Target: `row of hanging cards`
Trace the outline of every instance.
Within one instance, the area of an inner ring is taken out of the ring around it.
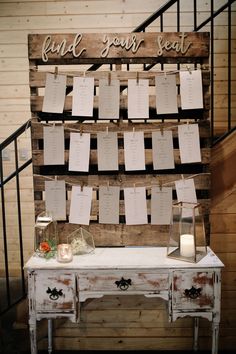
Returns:
[[[119,171],[119,161],[118,136],[117,132],[106,132],[97,132],[97,162],[99,171]],[[173,169],[175,166],[174,159],[173,134],[171,130],[167,131],[156,131],[152,132],[152,150],[153,166],[154,170]],[[68,167],[69,171],[89,172],[91,133],[70,132],[69,161]],[[145,152],[144,131],[123,132],[124,146],[124,163],[126,171],[145,170]],[[64,140],[64,128],[62,125],[54,126],[43,126],[44,149],[43,152],[45,165],[64,165],[65,161]],[[201,162],[201,154],[198,124],[185,124],[178,126],[178,138],[181,163],[196,163]]]
[[[180,105],[183,110],[190,109],[203,109],[203,103],[202,74],[201,70],[195,70],[191,71],[179,71],[180,83],[180,96],[181,100]],[[156,114],[173,114],[178,113],[177,91],[176,78],[175,74],[155,75]],[[149,119],[149,79],[128,79],[128,95],[127,110],[129,119]],[[99,79],[98,112],[98,118],[103,119],[119,119],[120,103],[120,81],[116,79],[111,80],[109,79]],[[92,117],[94,104],[94,77],[73,77],[72,116]],[[52,113],[63,113],[66,94],[66,81],[67,79],[65,75],[56,75],[48,73],[46,77],[45,93],[44,95],[42,111]]]
[[[148,223],[148,218],[146,192],[146,187],[134,187],[123,188],[124,196],[125,221],[127,225],[139,225]],[[69,217],[69,223],[85,225],[89,225],[93,195],[93,188],[88,186],[84,187],[72,185]],[[120,186],[99,186],[99,204],[98,219],[100,224],[119,224],[120,206]],[[151,224],[156,225],[169,225],[172,208],[172,187],[165,187],[153,186],[151,189]],[[50,212],[56,220],[66,220],[66,192],[65,181],[54,180],[56,181],[45,181],[45,198],[46,210]],[[178,201],[182,201],[196,203],[197,199],[194,181],[191,177],[190,179],[183,179],[175,181],[175,187]]]

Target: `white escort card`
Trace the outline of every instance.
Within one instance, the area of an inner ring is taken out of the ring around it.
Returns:
[[[157,114],[169,114],[178,113],[177,94],[176,80],[176,76],[174,75],[166,75],[162,76],[158,75],[155,77],[156,93],[156,110]]]
[[[64,145],[64,127],[61,125],[56,125],[52,126],[44,126],[43,129],[43,141],[44,147],[43,151],[44,165],[64,165],[65,161],[64,150],[65,150]]]
[[[138,79],[140,80],[133,79],[129,79],[128,82],[128,117],[129,119],[133,119],[138,118],[145,119],[149,118],[149,81],[145,79]]]
[[[83,225],[89,225],[90,219],[91,208],[92,200],[92,187],[83,187],[82,191],[80,186],[72,186],[71,201],[70,207],[69,222],[70,223],[78,224]]]
[[[65,220],[66,218],[66,194],[65,181],[60,181],[54,180],[56,181],[45,181],[45,201],[46,211],[52,216],[54,220]]]
[[[101,79],[99,81],[99,110],[98,114],[99,118],[104,119],[119,119],[120,99],[120,84],[119,80],[113,79],[115,80]]]
[[[157,132],[152,132],[152,150],[153,164],[153,168],[156,170],[169,169],[173,169],[175,166],[174,159],[173,140],[173,136],[172,131],[155,131]]]
[[[88,133],[71,133],[70,135],[70,139],[69,160],[69,171],[75,171],[88,172],[89,170],[90,147],[90,134]]]
[[[132,131],[134,132],[124,132],[124,150],[125,166],[125,170],[128,171],[141,170],[145,170],[145,156],[144,137],[144,133],[142,132],[138,132]]]
[[[117,170],[119,169],[118,162],[118,142],[117,133],[115,132],[98,132],[97,135],[97,146],[98,170],[101,171],[110,171]]]
[[[67,79],[65,75],[56,75],[48,73],[46,74],[46,78],[45,91],[43,101],[42,112],[57,113],[62,113],[64,108],[65,99],[66,91],[66,81]]]
[[[194,179],[192,178],[190,179],[183,179],[175,181],[175,185],[176,189],[177,197],[178,202],[197,203],[196,189],[195,188]],[[192,216],[191,211],[192,210],[184,209],[183,212],[183,216],[188,217]]]
[[[94,78],[78,77],[74,77],[73,82],[73,88],[72,109],[72,115],[75,116],[93,116],[93,112],[94,92]]]
[[[181,105],[182,109],[202,109],[203,107],[203,100],[202,79],[202,74],[201,70],[193,70],[191,71],[181,71],[179,72],[180,78],[180,87]]]
[[[172,188],[170,187],[152,187],[151,192],[151,224],[158,225],[168,225],[170,224],[172,209]]]
[[[120,188],[115,186],[110,186],[106,187],[100,186],[99,189],[99,223],[104,224],[119,224],[119,202]]]
[[[190,163],[201,162],[201,155],[200,144],[199,129],[198,124],[186,124],[184,125],[179,125],[178,128],[178,137],[181,163]]]
[[[124,192],[125,212],[126,224],[129,225],[137,225],[146,224],[148,223],[147,214],[146,190],[145,187],[136,187],[132,188],[124,188]]]

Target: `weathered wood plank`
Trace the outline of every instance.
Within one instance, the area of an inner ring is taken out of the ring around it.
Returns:
[[[224,251],[225,252],[235,252],[236,254],[236,233],[229,234],[225,233],[222,234],[218,233],[211,233],[210,246],[213,250],[214,252],[219,253],[217,252],[222,252],[223,249]]]
[[[144,131],[145,137],[150,138],[152,131],[163,129],[164,130],[171,130],[174,138],[178,137],[178,122],[157,122],[155,123],[151,120],[147,120],[146,123],[140,123],[136,122],[132,124],[128,122],[129,123],[123,123],[122,121],[118,123],[112,123],[108,122],[104,123],[96,122],[96,124],[92,123],[81,123],[83,124],[75,123],[63,123],[64,129],[65,139],[69,139],[71,131],[79,132],[82,128],[83,132],[88,132],[92,134],[92,137],[96,137],[97,132],[104,131],[108,128],[109,131],[118,133],[118,137],[123,137],[123,132],[133,131],[133,127],[135,127],[135,131]],[[43,139],[43,123],[32,122],[31,126],[32,136],[33,140],[39,139]],[[210,138],[210,125],[209,121],[203,120],[205,121],[198,121],[199,133],[201,138]]]
[[[62,180],[66,181],[66,188],[68,191],[71,190],[72,185],[78,185],[80,184],[93,186],[94,188],[98,188],[100,186],[104,186],[111,185],[123,187],[133,187],[134,183],[136,183],[136,186],[144,186],[149,187],[149,191],[152,186],[158,185],[160,182],[165,183],[175,189],[174,181],[182,179],[182,174],[163,174],[159,175],[157,174],[141,175],[136,174],[128,175],[101,175],[76,176],[70,175],[61,175],[57,176],[58,180]],[[196,190],[208,190],[210,186],[210,174],[206,173],[207,174],[201,174],[195,177],[194,180]],[[55,176],[53,175],[49,175],[45,176],[35,175],[34,178],[34,190],[40,192],[45,190],[45,180],[54,180]],[[192,175],[188,174],[183,174],[184,178],[188,178]]]
[[[33,150],[32,153],[34,166],[40,166],[44,165],[43,158],[43,150]],[[209,164],[210,162],[210,148],[202,148],[201,151],[202,164]],[[145,161],[146,165],[150,165],[153,163],[152,150],[153,149],[145,149]],[[97,150],[90,150],[90,167],[97,164]],[[124,165],[124,151],[123,149],[119,149],[118,154],[118,159],[119,165]],[[174,156],[175,164],[181,164],[180,155],[179,150],[174,150]],[[65,149],[65,164],[67,164],[69,160],[69,151]]]
[[[45,210],[45,201],[43,201],[35,200],[35,212],[37,215]],[[91,213],[91,217],[99,215],[99,201],[97,200],[93,200],[92,202]],[[198,200],[200,204],[201,202],[203,214],[208,214],[209,212],[209,207],[210,203],[209,199],[206,199],[202,200]],[[119,215],[125,216],[125,210],[124,201],[120,201],[119,206]],[[151,201],[147,199],[147,214],[151,216]],[[69,215],[70,207],[70,201],[69,199],[66,203],[66,214]],[[172,201],[177,203],[177,200]]]
[[[32,96],[31,99],[31,110],[34,112],[40,112],[42,111],[43,103],[43,97],[39,96]],[[65,97],[64,111],[71,111],[72,109],[72,97],[70,96]],[[121,94],[120,99],[120,109],[127,109],[128,105],[127,100],[128,102],[127,96],[123,95],[123,97]],[[156,98],[154,95],[150,95],[149,98],[149,109],[152,110],[156,109]],[[210,106],[209,98],[209,94],[207,92],[204,96],[204,109],[205,109],[209,110]],[[98,96],[94,96],[94,106],[93,104],[94,110],[99,108],[99,98]],[[177,97],[178,108],[182,107],[181,106],[181,99],[179,94]],[[196,116],[196,111],[195,113],[195,118]]]
[[[65,67],[61,74],[66,75],[67,77],[67,87],[73,87],[73,77],[84,77],[84,73],[88,77],[93,77],[95,81],[94,83],[97,87],[100,79],[108,79],[108,75],[111,75],[111,80],[116,79],[120,81],[120,86],[127,86],[127,79],[136,79],[138,71],[139,75],[139,79],[149,79],[149,86],[155,86],[155,76],[162,75],[164,74],[160,71],[139,71],[141,70],[133,71],[86,71],[86,73],[83,71],[70,71]],[[46,79],[46,72],[38,71],[31,71],[29,75],[30,87],[45,87]],[[203,86],[210,86],[210,72],[207,70],[202,70],[202,80]],[[179,86],[179,73],[176,73],[174,67],[172,72],[167,70],[167,74],[176,75],[176,82]],[[60,65],[58,68],[59,75],[60,74]],[[51,72],[53,73],[53,69]]]
[[[224,214],[218,213],[220,214],[216,214],[210,215],[211,225],[211,232],[213,233],[217,233],[221,234],[223,233],[227,234],[234,233],[236,232],[236,221],[235,214]],[[219,221],[220,219],[220,223]]]
[[[187,337],[181,338],[175,338],[166,340],[166,337],[151,338],[153,339],[151,341],[150,338],[122,338],[124,337],[108,338],[91,338],[87,339],[75,337],[72,342],[71,338],[63,338],[59,337],[54,339],[54,344],[55,350],[114,350],[115,347],[117,351],[118,350],[151,350],[155,349],[166,350],[176,349],[185,350],[191,349],[192,345],[192,338]],[[39,350],[47,349],[47,341],[45,340],[39,343]]]
[[[80,34],[63,34],[43,35],[37,34],[29,35],[28,39],[29,45],[29,59],[39,60],[42,63],[51,60],[55,62],[62,62],[67,59],[90,63],[95,61],[106,62],[110,63],[114,60],[120,59],[121,62],[133,60],[140,60],[153,58],[157,62],[162,58],[170,58],[175,59],[180,58],[185,60],[194,58],[197,60],[209,56],[209,32],[204,32],[198,33],[194,32],[185,34],[177,32],[173,33],[140,33],[132,34],[128,33],[116,34],[112,33]],[[61,50],[54,49],[59,46]]]

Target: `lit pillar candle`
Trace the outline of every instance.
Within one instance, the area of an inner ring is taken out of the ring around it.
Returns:
[[[180,255],[184,257],[194,257],[195,253],[194,240],[194,236],[191,234],[184,234],[180,236]]]
[[[64,262],[64,263],[72,261],[73,257],[72,248],[70,244],[59,244],[57,247],[57,261],[60,262]]]

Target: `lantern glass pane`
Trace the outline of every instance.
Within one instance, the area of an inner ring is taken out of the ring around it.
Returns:
[[[168,257],[175,258],[191,262],[198,262],[202,257],[206,255],[207,251],[205,235],[204,222],[201,205],[198,203],[193,203],[179,202],[173,204],[172,211],[172,215],[170,227],[169,238],[167,252]]]

